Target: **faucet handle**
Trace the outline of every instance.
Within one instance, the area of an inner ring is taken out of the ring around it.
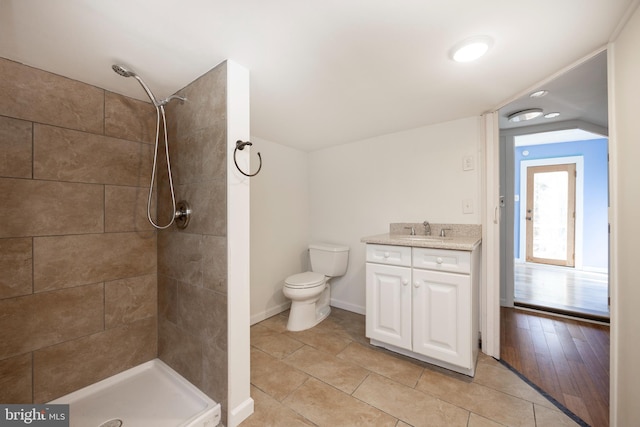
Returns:
[[[423,223],[424,229],[424,234],[427,235],[431,235],[431,228],[429,222],[425,220]]]

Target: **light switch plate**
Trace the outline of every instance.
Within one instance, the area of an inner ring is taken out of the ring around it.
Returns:
[[[463,157],[463,170],[466,171],[473,170],[474,168],[474,160],[473,156],[469,155]]]
[[[462,203],[462,206],[463,214],[472,214],[473,212],[473,203],[471,199],[464,199]]]

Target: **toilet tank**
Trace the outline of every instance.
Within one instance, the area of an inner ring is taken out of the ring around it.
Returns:
[[[344,275],[346,273],[348,262],[349,247],[341,245],[328,243],[314,243],[309,245],[310,258],[312,271],[323,274],[330,277],[336,277]]]

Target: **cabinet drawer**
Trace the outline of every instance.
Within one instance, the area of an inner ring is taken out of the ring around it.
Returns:
[[[368,244],[366,246],[366,261],[376,263],[403,266],[411,266],[411,247]]]
[[[464,251],[436,249],[424,248],[413,248],[413,267],[416,268],[443,271],[466,274],[470,274],[470,252]]]

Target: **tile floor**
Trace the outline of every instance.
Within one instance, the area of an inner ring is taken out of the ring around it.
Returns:
[[[287,312],[272,317],[251,327],[251,394],[255,402],[255,411],[240,427],[261,426],[395,426],[399,427],[414,426],[456,426],[477,427],[506,426],[557,427],[577,425],[551,403],[493,358],[480,354],[474,379],[368,345],[364,335],[365,323],[364,316],[334,308],[330,317],[312,329],[300,332],[286,332]]]

